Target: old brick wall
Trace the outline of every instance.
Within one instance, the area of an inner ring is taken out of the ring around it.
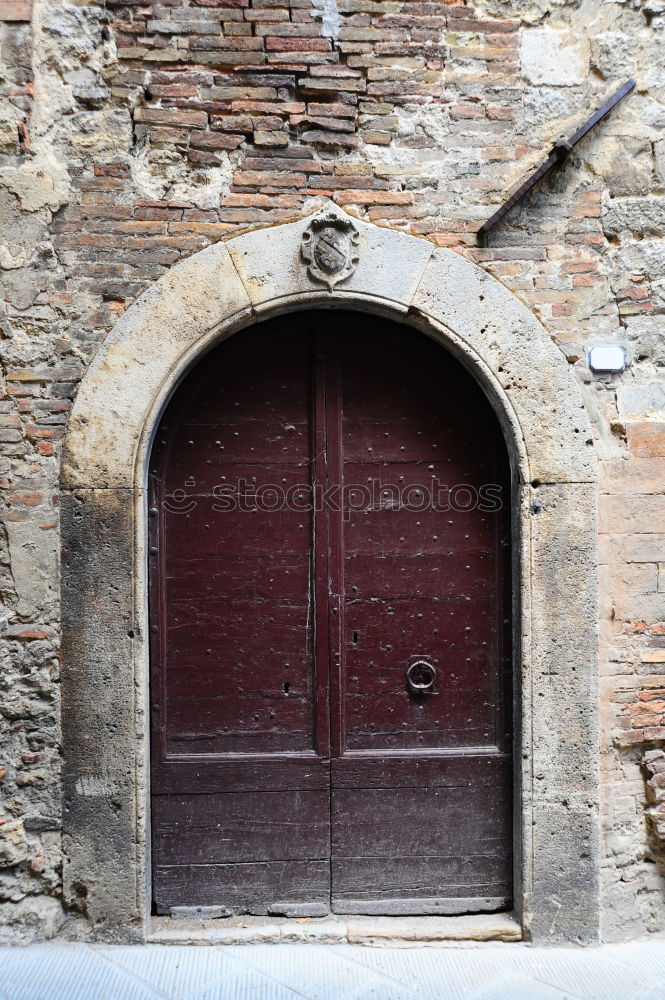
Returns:
[[[662,928],[665,915],[658,818],[659,752],[665,745],[665,346],[665,242],[665,11],[661,0],[600,1],[488,0],[477,5],[409,0],[95,0],[0,0],[0,328],[1,344],[0,467],[4,530],[0,538],[2,633],[0,687],[0,920],[26,935],[54,933],[60,926],[58,743],[58,453],[71,398],[102,337],[137,295],[177,260],[240,229],[292,219],[330,197],[363,218],[408,231],[465,254],[515,290],[548,328],[583,384],[602,468],[599,567],[601,583],[605,937],[616,939]],[[562,132],[569,131],[631,74],[638,89],[491,236],[489,248],[477,248],[474,232]],[[631,361],[624,376],[591,377],[585,351],[593,343],[623,343]]]

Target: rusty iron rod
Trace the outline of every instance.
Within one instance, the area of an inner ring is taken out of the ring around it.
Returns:
[[[478,243],[482,246],[489,231],[544,177],[556,167],[564,162],[572,150],[588,132],[610,112],[636,85],[634,80],[630,79],[623,84],[595,113],[568,138],[560,138],[554,145],[548,157],[528,178],[517,190],[479,229],[477,233]]]

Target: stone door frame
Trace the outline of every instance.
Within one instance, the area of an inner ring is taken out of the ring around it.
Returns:
[[[517,709],[515,826],[516,900],[525,935],[538,942],[597,942],[600,901],[597,584],[596,579],[596,468],[591,432],[577,383],[562,352],[526,307],[498,281],[454,252],[435,248],[429,241],[365,223],[326,203],[315,215],[286,224],[247,232],[213,245],[171,268],[126,311],[101,345],[78,390],[64,444],[62,472],[62,582],[65,901],[87,915],[97,937],[108,940],[143,940],[150,914],[147,580],[147,460],[160,413],[182,377],[213,344],[262,319],[301,308],[354,309],[385,316],[423,331],[453,353],[485,388],[504,430],[513,468],[515,507],[515,666]],[[336,285],[334,273],[318,266],[311,249],[324,226],[335,233],[346,261]]]

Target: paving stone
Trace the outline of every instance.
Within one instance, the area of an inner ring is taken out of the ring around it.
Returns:
[[[430,996],[439,1000],[460,1000],[469,996],[473,990],[490,982],[505,970],[507,961],[497,949],[478,950],[474,948],[462,949],[445,948],[445,952],[434,948],[391,948],[383,949],[351,947],[340,949],[347,960],[361,964],[369,970],[380,971],[387,977],[405,985],[418,992],[419,996]]]
[[[202,991],[189,994],[183,1000],[276,1000],[303,1000],[305,994],[286,985],[276,982],[271,978],[253,970],[245,968],[238,971],[207,987]]]
[[[539,983],[532,979],[513,973],[505,973],[487,984],[479,990],[471,994],[471,1000],[576,1000],[571,994],[545,984]]]
[[[336,1000],[362,986],[367,977],[366,969],[346,963],[338,953],[334,945],[329,950],[316,946],[285,946],[277,948],[269,945],[250,948],[243,959],[248,966],[261,972],[280,984],[288,986],[315,1000]]]
[[[148,946],[142,947],[126,947],[118,946],[96,947],[95,951],[108,962],[175,999],[200,991],[218,981],[223,977],[238,972],[238,962],[223,950],[216,948],[205,948],[197,949],[185,946]]]
[[[58,947],[45,945],[30,947],[24,950],[13,950],[9,955],[4,949],[0,959],[0,995],[8,1000],[120,1000],[154,1000],[158,995],[152,987],[112,964],[85,945],[65,945]]]
[[[664,1000],[665,940],[651,942],[632,945],[608,945],[592,949],[547,949],[521,945],[496,946],[372,948],[348,945],[132,946],[46,945],[0,949],[0,1000]]]
[[[568,990],[577,997],[592,999],[597,996],[598,984],[603,983],[603,1000],[629,1000],[648,985],[650,980],[649,967],[645,965],[643,973],[620,965],[608,956],[595,949],[588,952],[576,952],[569,949],[549,952],[541,950],[535,954],[526,949],[514,957],[514,965],[537,981]]]

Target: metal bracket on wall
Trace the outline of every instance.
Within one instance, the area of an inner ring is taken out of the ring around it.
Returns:
[[[539,166],[517,190],[479,229],[477,233],[478,245],[484,246],[489,232],[506,214],[534,188],[536,184],[556,167],[561,165],[584,136],[610,112],[636,85],[634,80],[630,79],[623,84],[596,112],[567,139],[563,138],[558,139],[544,163]]]

